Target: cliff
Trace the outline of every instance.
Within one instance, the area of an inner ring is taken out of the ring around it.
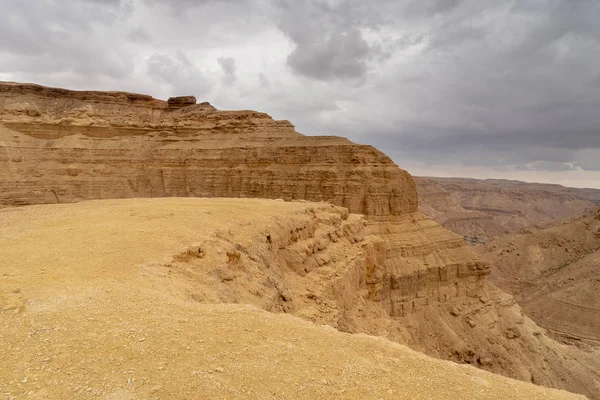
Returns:
[[[16,205],[78,201],[86,199],[138,197],[235,197],[322,200],[348,207],[351,211],[371,215],[396,215],[417,210],[417,199],[412,178],[383,154],[370,146],[358,145],[339,137],[308,137],[297,133],[288,121],[275,121],[266,114],[252,111],[218,111],[207,103],[177,106],[142,95],[113,92],[77,92],[32,85],[0,83],[0,182],[4,190],[0,194],[0,204]]]
[[[337,137],[311,137],[298,134],[288,121],[275,121],[266,114],[253,111],[220,111],[206,103],[195,104],[192,97],[175,98],[165,102],[144,95],[116,92],[76,92],[25,84],[1,83],[0,94],[0,204],[7,206],[47,203],[67,203],[90,199],[141,197],[233,197],[323,201],[344,208],[310,221],[270,225],[273,229],[263,233],[262,251],[256,254],[256,246],[237,242],[223,230],[223,238],[236,245],[226,256],[234,262],[215,275],[224,282],[239,273],[235,259],[245,257],[264,264],[261,269],[275,273],[261,273],[271,291],[244,292],[237,301],[226,286],[211,285],[190,294],[203,301],[248,302],[269,310],[290,312],[316,322],[326,323],[343,331],[384,336],[435,356],[471,364],[516,378],[588,394],[596,392],[598,385],[588,365],[579,363],[580,355],[546,338],[535,324],[523,316],[513,299],[486,282],[489,267],[467,247],[461,237],[446,230],[417,211],[417,194],[413,178],[378,150]],[[188,277],[195,288],[201,288],[204,278],[188,268],[197,261],[182,254],[168,264]],[[361,243],[360,248],[339,245],[339,241]],[[256,274],[246,274],[244,281],[253,282]],[[274,282],[283,290],[272,293]],[[261,253],[270,244],[272,253]],[[204,230],[201,221],[195,230]],[[365,215],[363,219],[347,213]],[[289,294],[295,302],[285,301]]]
[[[360,270],[365,268],[362,247],[369,244],[359,236],[365,219],[326,204],[296,203],[245,199],[171,199],[109,200],[8,209],[0,213],[0,271],[2,275],[0,303],[0,348],[6,368],[0,368],[0,389],[7,398],[105,398],[109,399],[194,398],[264,398],[291,399],[344,398],[447,399],[449,390],[456,399],[575,399],[579,396],[501,377],[475,368],[433,359],[385,339],[364,335],[350,335],[288,315],[265,312],[249,305],[215,303],[244,303],[311,316],[331,314],[359,299],[351,289],[361,290]],[[304,247],[318,243],[321,249],[311,256],[326,261],[317,271],[301,276],[294,269]],[[322,297],[336,290],[338,302]],[[325,243],[326,231],[337,240]],[[346,276],[335,277],[336,269]]]
[[[206,103],[198,104],[190,97],[164,102],[145,95],[116,92],[78,92],[26,84],[0,83],[0,158],[0,182],[4,190],[0,194],[0,201],[6,205],[73,202],[88,199],[135,197],[233,197],[325,201],[369,217],[370,229],[382,239],[377,245],[380,254],[373,272],[373,295],[388,291],[403,292],[397,299],[404,304],[388,305],[395,310],[414,309],[413,302],[427,302],[427,288],[440,282],[440,266],[451,280],[461,278],[460,289],[453,289],[454,294],[461,293],[477,297],[487,270],[483,263],[479,263],[458,238],[426,220],[417,212],[417,195],[413,178],[372,146],[358,145],[340,137],[312,137],[299,134],[288,121],[276,121],[266,114],[253,111],[220,111]],[[410,239],[411,231],[430,236],[418,242]],[[448,271],[442,259],[453,259]],[[431,259],[431,265],[424,261],[427,256]]]

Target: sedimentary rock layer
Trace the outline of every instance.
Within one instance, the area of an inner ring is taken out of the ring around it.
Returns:
[[[276,121],[266,114],[252,111],[218,111],[207,103],[198,104],[180,103],[176,106],[147,96],[114,92],[75,92],[32,85],[0,83],[0,181],[0,204],[16,205],[78,201],[84,199],[181,196],[210,197],[237,197],[324,200],[366,215],[396,215],[417,210],[417,198],[413,179],[382,153],[370,146],[358,145],[339,137],[308,137],[297,133],[288,121]]]

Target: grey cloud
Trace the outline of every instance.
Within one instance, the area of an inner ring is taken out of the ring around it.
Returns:
[[[196,9],[221,3],[228,3],[234,5],[240,5],[247,2],[246,0],[165,0],[143,0],[145,4],[151,7],[167,9],[171,14],[173,16],[179,19],[187,19],[187,13],[192,9]]]
[[[152,39],[152,37],[147,31],[142,28],[138,28],[136,29],[130,30],[127,34],[127,39],[130,41],[138,43],[151,43]]]
[[[212,86],[202,70],[191,62],[185,54],[179,51],[172,55],[166,54],[153,54],[147,61],[147,72],[152,77],[171,87],[174,96],[195,94],[203,96],[210,92]]]
[[[596,0],[418,0],[365,2],[361,0],[239,0],[125,1],[77,0],[66,2],[39,0],[28,2],[0,0],[0,74],[11,79],[109,89],[127,89],[151,93],[216,95],[220,107],[255,108],[292,121],[303,134],[337,134],[382,148],[401,164],[414,161],[434,165],[454,165],[492,168],[503,173],[508,170],[600,171],[600,8]],[[227,87],[218,89],[221,80]]]
[[[430,17],[439,14],[446,14],[451,12],[467,1],[463,0],[411,0],[403,3],[402,14],[411,17],[417,16],[418,17]]]
[[[400,2],[392,0],[379,0],[376,5],[358,0],[345,0],[333,2],[325,0],[314,0],[303,2],[288,0],[277,1],[281,11],[278,27],[292,40],[296,48],[288,58],[288,63],[296,72],[312,78],[324,80],[362,77],[369,71],[369,63],[384,60],[389,56],[390,47],[386,42],[388,38],[383,36],[374,41],[368,42],[363,35],[365,31],[376,31],[386,27],[402,25],[406,15],[414,15],[427,18],[437,14],[446,14],[451,12],[462,4],[465,0],[416,0]],[[416,31],[395,40],[396,44],[401,46],[420,42],[429,33]],[[439,38],[448,36],[444,34]]]
[[[361,77],[367,72],[367,60],[370,56],[371,50],[357,29],[351,29],[346,31],[335,31],[319,40],[298,44],[297,48],[288,58],[288,64],[298,72],[309,77],[325,80],[335,78],[354,78]]]
[[[517,164],[514,168],[518,170],[531,171],[547,171],[551,172],[568,171],[572,171],[577,170],[576,166],[570,163],[551,162],[545,161],[528,164]]]
[[[518,164],[514,166],[514,169],[518,171],[531,171],[531,167],[529,165],[525,164]]]
[[[414,56],[412,65],[421,73],[399,71],[395,83],[391,78],[381,82],[381,103],[395,103],[417,111],[398,119],[398,124],[390,130],[385,126],[374,126],[380,133],[377,138],[401,157],[416,157],[434,162],[450,162],[472,165],[500,166],[502,162],[537,162],[535,167],[546,170],[560,168],[553,160],[558,153],[564,157],[559,162],[577,162],[583,149],[600,149],[600,116],[597,110],[600,103],[600,95],[595,84],[600,66],[600,28],[591,21],[597,21],[600,8],[593,2],[514,2],[482,2],[473,5],[466,2],[457,7],[436,26],[429,26],[426,50]],[[388,91],[402,92],[407,89],[412,102],[403,101]],[[597,168],[587,162],[583,169]],[[526,9],[514,5],[529,5]],[[389,136],[389,140],[381,140],[382,136]]]
[[[95,27],[111,25],[122,16],[126,16],[130,12],[129,3],[117,1],[102,2],[89,0],[77,0],[70,2],[57,2],[40,0],[30,3],[0,0],[0,38],[0,72],[17,72],[17,76],[24,75],[40,76],[67,72],[82,77],[86,76],[91,79],[101,75],[113,78],[124,78],[133,70],[133,64],[128,53],[122,48],[107,41],[105,37],[96,35]]]
[[[526,164],[515,164],[512,168],[517,171],[532,171],[541,172],[539,171],[548,172],[557,172],[574,171],[578,171],[580,167],[578,165],[571,163],[555,163],[543,161],[544,162],[538,162]]]
[[[223,83],[226,85],[231,85],[238,79],[236,74],[237,68],[236,63],[234,58],[228,57],[221,57],[217,59],[217,60],[224,74]]]
[[[317,0],[308,2],[280,1],[281,15],[278,24],[279,29],[290,38],[296,47],[287,59],[288,65],[296,72],[307,77],[322,80],[345,79],[361,79],[368,70],[368,62],[378,56],[378,50],[376,46],[370,46],[364,38],[360,28],[366,26],[362,16],[359,11],[360,3],[353,1],[343,1],[335,6],[324,0]]]
[[[576,166],[584,170],[596,171],[600,171],[600,148],[592,149],[588,149],[590,148],[579,151],[574,159],[576,159]]]
[[[270,86],[270,81],[267,75],[263,73],[259,73],[258,76],[258,77],[260,84],[261,87],[266,88]]]

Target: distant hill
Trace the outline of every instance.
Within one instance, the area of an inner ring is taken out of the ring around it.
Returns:
[[[429,216],[445,227],[463,236],[472,244],[481,244],[497,236],[518,231],[522,228],[545,224],[558,219],[563,219],[595,207],[600,201],[600,190],[572,188],[553,184],[530,183],[517,181],[492,179],[484,180],[465,178],[443,178],[415,177],[419,198],[419,210]]]
[[[489,279],[507,292],[514,294],[528,316],[544,327],[568,339],[591,339],[600,343],[600,262],[600,209],[582,215],[550,224],[543,228],[522,230],[522,232],[500,237],[476,249],[490,264],[492,271]]]

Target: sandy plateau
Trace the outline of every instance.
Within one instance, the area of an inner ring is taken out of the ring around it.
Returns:
[[[0,350],[4,367],[0,369],[0,392],[5,399],[91,398],[120,399],[214,398],[266,398],[447,399],[449,395],[458,399],[573,399],[579,396],[502,377],[476,368],[433,359],[382,338],[348,334],[289,315],[266,312],[250,305],[213,303],[241,301],[241,293],[256,291],[251,295],[273,305],[297,301],[268,279],[269,255],[275,260],[280,249],[272,247],[277,235],[299,224],[335,232],[344,222],[363,219],[327,204],[235,199],[183,199],[175,198],[90,201],[76,204],[34,206],[0,209],[0,271],[1,277]],[[342,249],[352,254],[360,241],[341,238],[339,257],[344,257]],[[195,283],[202,280],[224,290],[197,291]]]

